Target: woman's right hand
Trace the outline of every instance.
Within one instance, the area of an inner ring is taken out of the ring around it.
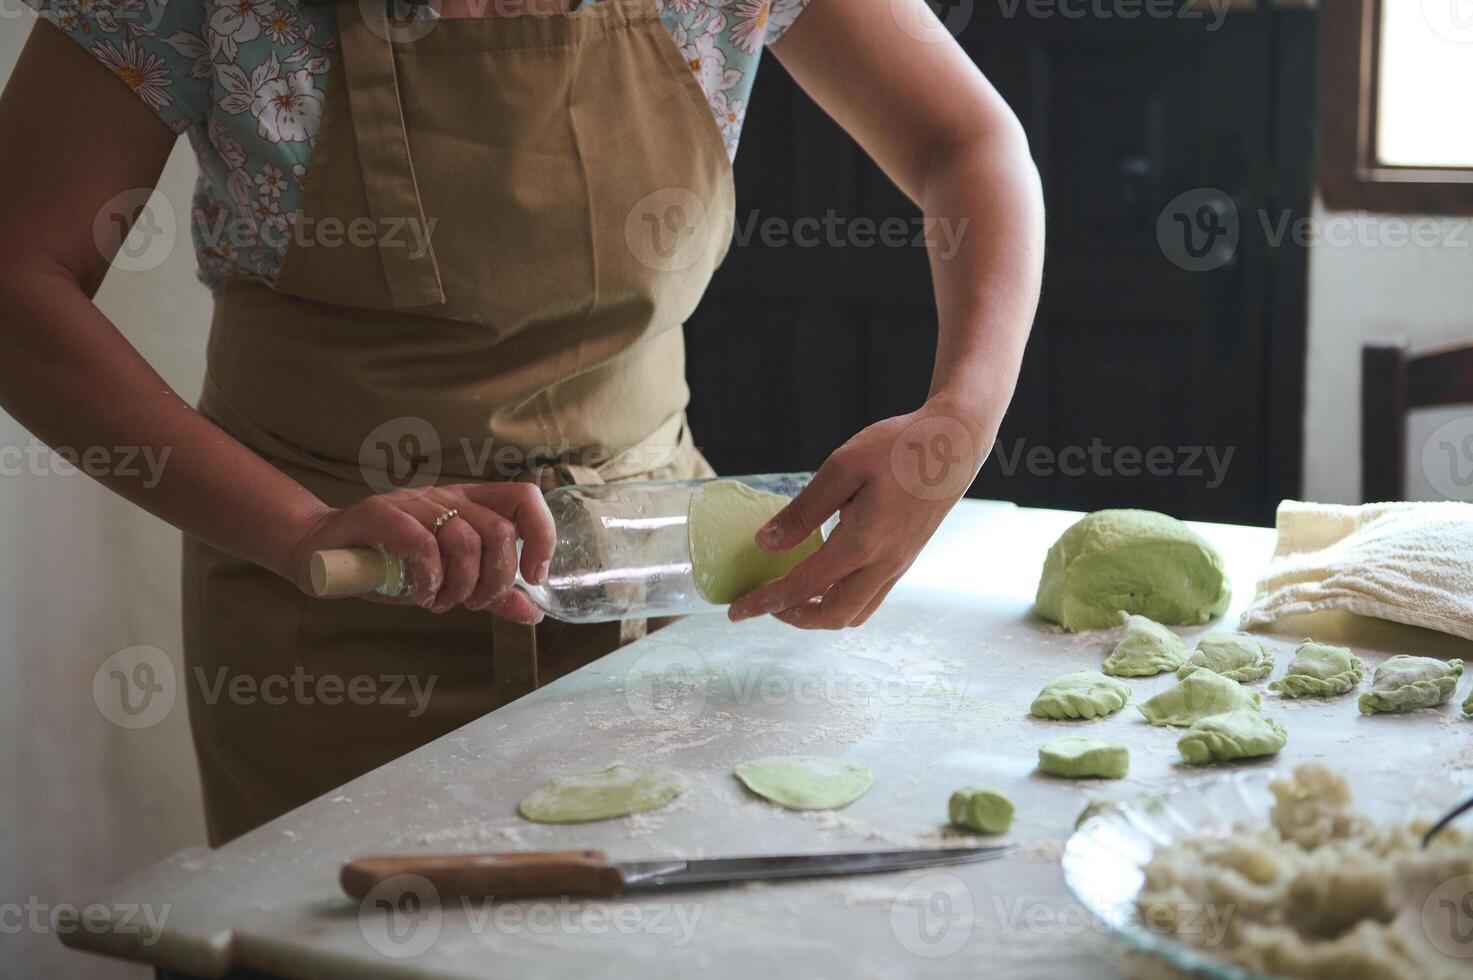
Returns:
[[[529,483],[485,483],[406,489],[369,497],[347,509],[329,509],[308,528],[293,552],[289,576],[296,586],[312,596],[309,571],[311,556],[321,549],[372,546],[403,557],[412,591],[408,596],[388,597],[372,593],[359,597],[394,604],[415,603],[438,614],[460,605],[528,625],[541,621],[543,614],[524,593],[512,587],[518,566],[517,540],[523,541],[519,567],[526,582],[538,585],[546,579],[555,543],[555,524],[540,490]],[[451,509],[459,513],[435,532],[436,519]]]

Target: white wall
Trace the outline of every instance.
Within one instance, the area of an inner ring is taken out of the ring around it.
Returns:
[[[1362,343],[1368,340],[1399,335],[1407,338],[1415,350],[1473,337],[1473,226],[1465,219],[1440,219],[1433,230],[1427,219],[1328,212],[1317,201],[1313,218],[1326,235],[1311,246],[1309,260],[1309,307],[1303,496],[1310,501],[1360,503],[1360,364]],[[1461,442],[1463,423],[1473,409],[1438,409],[1415,413],[1408,429],[1408,496],[1414,499],[1440,499],[1449,495],[1432,482],[1436,480],[1445,487],[1449,467],[1445,449]],[[1412,242],[1412,221],[1423,220],[1431,245]],[[1473,435],[1473,418],[1468,419],[1468,434]],[[1424,448],[1430,465],[1423,467]],[[1473,457],[1465,462],[1473,470]]]
[[[147,977],[149,971],[66,950],[48,928],[31,928],[31,909],[48,914],[59,902],[85,903],[94,890],[204,837],[198,786],[182,694],[161,722],[147,729],[126,730],[108,721],[93,695],[93,677],[109,654],[147,644],[165,651],[178,671],[180,654],[178,533],[101,489],[84,474],[57,475],[48,462],[16,464],[14,447],[27,447],[31,438],[14,420],[0,412],[0,450],[10,447],[0,484],[0,810],[0,977]],[[181,222],[179,240],[162,267],[149,272],[111,272],[98,298],[99,305],[187,399],[197,396],[203,371],[203,350],[209,319],[209,294],[196,281],[186,222],[196,164],[186,142],[179,143],[160,184]],[[32,23],[30,16],[0,18],[0,86],[8,78]]]

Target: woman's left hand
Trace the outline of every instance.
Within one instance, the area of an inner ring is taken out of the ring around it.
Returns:
[[[863,624],[876,610],[971,483],[990,450],[995,431],[933,401],[914,413],[887,419],[866,428],[834,452],[819,469],[809,485],[756,534],[759,547],[777,553],[800,544],[837,511],[841,519],[818,552],[801,562],[787,575],[740,598],[727,611],[732,622],[770,613],[789,625],[811,629],[836,629]]]

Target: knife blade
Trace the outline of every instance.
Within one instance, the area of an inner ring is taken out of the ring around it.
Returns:
[[[436,898],[561,896],[612,897],[634,891],[776,879],[836,876],[916,869],[982,861],[1002,857],[1016,850],[1016,844],[998,844],[848,852],[633,861],[614,861],[598,850],[575,851],[366,856],[349,861],[342,868],[339,881],[345,893],[358,900],[398,876],[414,876],[426,882]]]

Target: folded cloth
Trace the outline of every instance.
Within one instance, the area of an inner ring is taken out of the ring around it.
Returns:
[[[1243,628],[1261,626],[1285,616],[1332,609],[1428,628],[1473,640],[1473,504],[1458,502],[1383,503],[1354,506],[1283,501],[1277,510],[1277,545],[1268,569],[1257,585],[1255,597],[1240,621]]]

